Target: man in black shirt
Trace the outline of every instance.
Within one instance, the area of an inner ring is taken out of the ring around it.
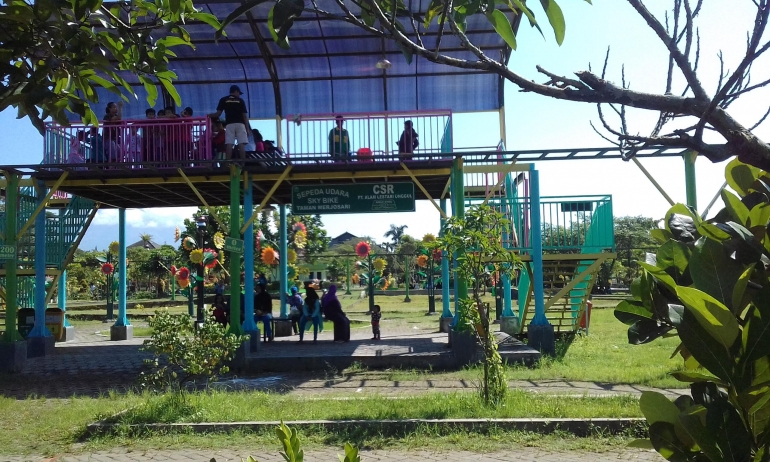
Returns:
[[[225,115],[225,130],[226,158],[231,160],[233,145],[237,139],[240,158],[245,160],[245,146],[248,142],[247,126],[250,128],[246,105],[243,99],[240,98],[241,92],[237,85],[230,86],[230,95],[220,99],[217,107],[217,111],[209,116],[218,119],[224,111]]]
[[[256,322],[263,321],[265,333],[268,339],[272,340],[273,336],[272,335],[271,323],[272,317],[272,297],[267,291],[266,286],[259,284],[257,289],[257,293],[254,300],[255,318]]]

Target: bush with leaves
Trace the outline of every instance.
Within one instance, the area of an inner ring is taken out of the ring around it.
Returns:
[[[502,238],[504,234],[510,232],[510,224],[500,212],[488,205],[480,205],[469,208],[463,217],[452,217],[446,221],[441,237],[429,245],[430,249],[445,251],[448,255],[457,254],[457,263],[453,270],[455,276],[466,282],[471,290],[468,298],[460,300],[460,320],[458,326],[460,330],[471,330],[483,346],[484,358],[484,372],[482,388],[482,398],[486,404],[496,406],[504,399],[507,389],[502,362],[491,326],[489,308],[481,300],[491,273],[497,272],[511,276],[520,263],[514,252],[504,247]]]
[[[672,373],[677,379],[691,384],[691,396],[680,397],[672,403],[661,394],[646,391],[640,400],[642,410],[649,423],[650,440],[641,444],[650,445],[671,461],[770,461],[770,327],[770,174],[735,160],[726,166],[726,177],[732,191],[726,189],[721,192],[726,207],[711,220],[704,220],[693,210],[681,204],[674,206],[665,216],[665,229],[653,230],[652,234],[661,244],[656,254],[649,254],[645,262],[639,262],[644,271],[632,284],[633,301],[620,302],[614,315],[629,326],[628,341],[633,344],[648,343],[660,337],[677,335],[682,342],[674,353],[682,356],[687,370]]]
[[[155,315],[149,319],[149,326],[152,330],[151,338],[144,341],[142,351],[152,351],[155,358],[144,360],[152,369],[151,373],[141,372],[140,381],[142,388],[158,391],[184,392],[187,383],[197,379],[213,381],[220,375],[229,372],[228,362],[232,360],[238,347],[245,341],[246,337],[228,334],[226,328],[211,318],[196,329],[193,321],[188,315],[173,315],[166,311],[155,311]]]

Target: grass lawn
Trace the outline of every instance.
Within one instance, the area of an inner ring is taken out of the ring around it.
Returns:
[[[144,395],[113,395],[101,398],[75,398],[63,400],[28,399],[22,401],[0,397],[0,454],[52,454],[75,450],[100,449],[119,446],[137,448],[164,448],[170,446],[215,448],[219,445],[253,445],[278,449],[271,432],[224,435],[209,435],[141,433],[119,430],[114,434],[81,441],[80,436],[86,424],[113,415],[122,410],[130,409],[118,417],[120,423],[177,422],[322,419],[336,420],[355,419],[456,418],[469,417],[640,417],[637,399],[630,397],[600,398],[564,398],[535,395],[513,390],[505,404],[495,411],[484,407],[476,394],[429,395],[399,399],[374,397],[346,400],[321,399],[315,400],[257,392],[227,392],[211,391],[189,394],[183,404],[168,397]],[[331,433],[320,428],[303,431],[307,445],[341,445],[348,440],[362,447],[428,447],[451,449],[465,436],[466,441],[459,446],[463,448],[491,450],[488,445],[467,437],[467,431],[426,427],[418,431],[385,434],[379,429],[354,429]],[[499,436],[501,446],[507,437],[510,441],[535,442],[554,438],[515,432],[497,432],[493,428],[491,437]],[[597,441],[583,441],[570,437],[577,445],[618,444],[625,439],[617,437]]]

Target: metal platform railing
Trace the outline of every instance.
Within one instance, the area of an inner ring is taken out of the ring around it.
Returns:
[[[290,115],[286,117],[285,132],[285,146],[286,156],[294,163],[311,162],[315,163],[317,158],[325,157],[331,160],[347,160],[368,161],[369,155],[390,160],[411,160],[416,155],[424,158],[428,155],[442,156],[452,153],[451,125],[452,115],[450,110],[432,111],[369,113],[311,114]],[[413,148],[404,126],[406,121],[411,121],[412,127],[417,136],[418,146]],[[340,139],[339,135],[334,133],[338,116],[342,116],[342,127],[347,133],[347,139]],[[399,142],[403,134],[407,134],[405,141],[399,149]]]

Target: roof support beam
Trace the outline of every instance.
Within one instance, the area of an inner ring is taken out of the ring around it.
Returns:
[[[17,241],[26,233],[34,222],[39,213],[41,213],[52,196],[59,188],[64,181],[68,177],[69,172],[65,171],[49,190],[42,202],[40,202],[28,220],[24,225],[18,232],[16,237]]]
[[[250,11],[245,13],[256,42],[268,71],[273,88],[274,94],[276,115],[282,116],[282,101],[280,89],[280,84],[277,69],[271,53],[265,42],[265,40],[258,28],[255,19]]]
[[[632,160],[658,191],[661,193],[671,206],[675,205],[675,202],[671,198],[654,178],[642,165],[636,157],[632,157]]]
[[[180,167],[178,171],[182,177],[187,183],[188,185],[203,204],[210,216],[213,216],[216,221],[222,230],[228,229],[224,225],[219,219],[217,215],[213,213],[211,213],[209,205],[198,190],[194,185],[184,173]]]
[[[407,173],[411,177],[412,181],[416,184],[432,204],[439,212],[444,219],[448,219],[448,217],[444,211],[436,202],[432,197],[427,190],[417,178],[406,165],[404,162],[401,162],[401,166]]]

